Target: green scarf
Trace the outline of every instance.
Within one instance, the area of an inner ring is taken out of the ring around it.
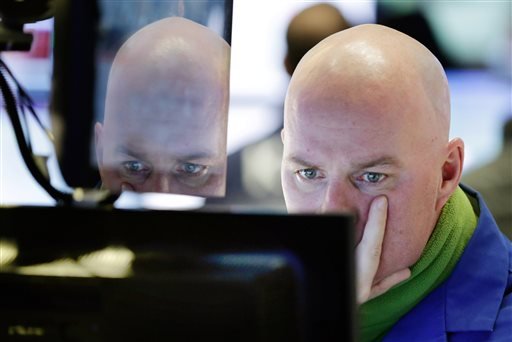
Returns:
[[[424,298],[428,294],[449,276],[462,254],[477,225],[477,217],[468,198],[459,186],[444,206],[435,228],[420,258],[411,268],[411,277],[383,294],[361,305],[359,309],[360,333],[360,341],[380,341],[396,322]]]

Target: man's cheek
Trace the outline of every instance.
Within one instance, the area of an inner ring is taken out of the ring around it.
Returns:
[[[413,229],[412,225],[422,220],[421,216],[412,217],[412,220],[409,219],[409,205],[411,204],[406,201],[401,201],[397,198],[391,197],[388,203],[388,208],[386,225],[386,229],[383,242],[383,249],[390,249],[394,246],[404,246],[410,238],[410,233]],[[387,255],[392,250],[388,250],[385,254]]]
[[[296,213],[310,213],[315,211],[314,208],[312,201],[305,201],[304,198],[301,193],[297,192],[292,192],[294,193],[289,194],[287,203],[289,210],[290,211]]]
[[[105,187],[114,192],[118,192],[121,191],[121,184],[122,180],[118,170],[110,168],[108,168],[104,170],[103,175],[103,183]]]
[[[292,186],[287,192],[286,201],[287,207],[290,212],[299,213],[314,213],[319,211],[319,207],[318,200],[316,196],[312,194],[305,195],[301,190],[297,188]]]
[[[287,201],[291,204],[295,204],[300,197],[300,190],[295,183],[291,175],[287,173],[282,176],[283,187],[283,191]]]

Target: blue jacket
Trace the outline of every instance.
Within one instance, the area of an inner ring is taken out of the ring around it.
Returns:
[[[450,277],[424,299],[415,307],[397,322],[382,341],[512,341],[512,244],[499,230],[489,210],[480,195],[467,187],[462,186],[463,190],[472,197],[477,198],[480,209],[480,213],[476,229],[459,261]]]

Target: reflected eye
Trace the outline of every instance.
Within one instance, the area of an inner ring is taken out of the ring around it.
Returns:
[[[175,170],[176,178],[180,182],[185,185],[192,188],[197,188],[205,185],[211,178],[213,173],[210,170],[209,166],[205,165],[187,162],[183,162],[178,165]]]
[[[192,163],[185,162],[187,163],[182,163],[178,168],[178,172],[187,175],[193,176],[197,176],[202,174],[207,171],[208,166]]]
[[[312,180],[318,177],[318,170],[311,168],[307,168],[309,169],[302,169],[295,172],[301,177],[308,180]]]
[[[381,182],[382,180],[386,178],[386,175],[382,174],[383,173],[371,172],[367,172],[360,176],[358,180],[368,183],[372,183],[373,184]]]
[[[151,172],[151,167],[145,163],[137,160],[133,160],[131,161],[126,161],[121,163],[122,169],[121,167],[121,172],[123,176],[131,181],[139,182],[143,181],[148,177]]]
[[[139,173],[149,169],[145,164],[139,161],[126,161],[128,162],[123,162],[122,164],[125,170],[132,173]]]

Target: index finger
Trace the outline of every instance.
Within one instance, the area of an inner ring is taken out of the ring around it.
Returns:
[[[370,296],[371,291],[376,273],[379,267],[383,241],[387,217],[387,199],[383,195],[373,200],[371,204],[366,225],[364,230],[362,239],[356,248],[357,278],[358,302],[361,303],[367,300]]]

